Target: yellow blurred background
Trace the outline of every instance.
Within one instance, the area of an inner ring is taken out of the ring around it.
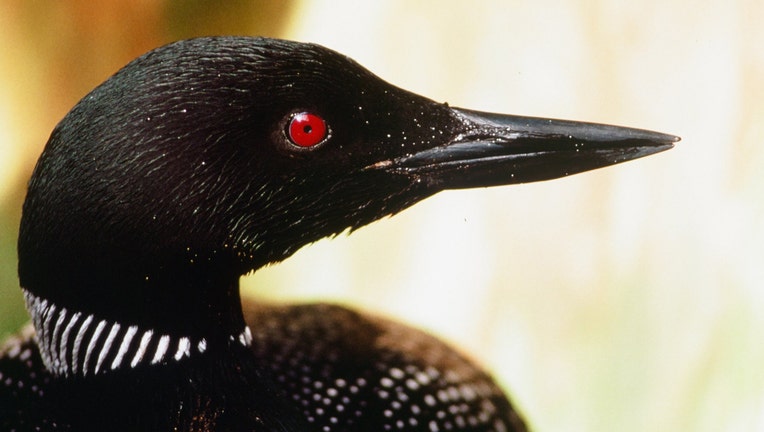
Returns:
[[[505,1],[460,2],[428,1],[150,1],[119,2],[3,0],[0,11],[0,339],[27,320],[17,282],[15,244],[25,183],[51,129],[76,101],[131,59],[168,41],[210,34],[262,35],[317,42],[349,55],[391,83],[452,105],[491,111],[621,124],[681,135],[683,142],[669,152],[616,167],[544,183],[439,194],[396,217],[376,223],[355,233],[306,247],[289,260],[243,279],[244,294],[288,301],[331,300],[382,313],[426,329],[459,346],[494,372],[536,431],[764,431],[764,176],[764,5],[758,0],[688,2],[671,0],[539,2]]]

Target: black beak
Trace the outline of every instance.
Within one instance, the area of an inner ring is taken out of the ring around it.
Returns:
[[[384,168],[389,171],[416,177],[436,189],[456,189],[532,182],[557,178],[603,167],[639,158],[670,149],[681,139],[671,135],[638,129],[590,123],[496,114],[456,108],[451,109],[460,123],[451,142],[394,159]]]

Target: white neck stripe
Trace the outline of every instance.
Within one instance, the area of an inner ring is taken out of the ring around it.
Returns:
[[[158,334],[152,329],[141,330],[137,325],[124,326],[120,323],[97,318],[93,313],[83,317],[83,313],[78,311],[73,313],[65,308],[60,308],[48,300],[40,298],[24,290],[27,308],[32,316],[41,357],[47,369],[56,375],[95,375],[126,367],[134,368],[144,364],[157,365],[180,360],[204,353],[207,349],[207,342],[205,338],[174,337],[168,334]],[[249,328],[245,327],[240,334],[229,336],[230,341],[249,347],[252,342],[252,335]],[[97,322],[94,329],[93,322]]]
[[[138,349],[135,354],[130,364],[130,367],[133,368],[141,361],[144,355],[148,345],[153,335],[153,330],[149,330],[144,332],[139,345]]]
[[[160,337],[157,349],[151,362],[152,365],[160,362],[164,357],[168,347],[170,340],[170,335],[164,335]]]
[[[53,338],[54,340],[58,339],[58,335],[61,329],[62,325],[66,319],[66,309],[62,309],[54,328],[53,333]],[[62,363],[59,358],[58,351],[54,350],[51,354],[52,354],[53,363],[58,364]]]
[[[72,370],[73,374],[77,374],[77,370],[79,363],[79,354],[82,341],[85,333],[89,327],[93,319],[93,315],[89,315],[84,321],[79,330],[75,339],[74,347],[72,353],[73,353]],[[39,340],[39,332],[38,334],[38,342]]]
[[[78,321],[82,313],[76,312],[65,328],[61,338],[61,346],[62,348],[59,353],[59,358],[65,358],[66,352],[64,348],[68,345],[68,341],[70,332],[73,327]]]
[[[119,323],[114,323],[111,328],[111,329],[101,350],[100,350],[95,368],[95,374],[98,374],[102,364],[110,350],[115,337],[119,331],[120,327]]]
[[[116,356],[113,361],[111,365],[111,370],[117,369],[121,363],[129,347],[132,340],[138,329],[137,326],[132,326],[128,328],[128,329],[123,339]]]
[[[87,375],[87,366],[89,363],[90,358],[93,351],[96,348],[98,340],[103,330],[106,325],[106,321],[102,319],[98,324],[89,342],[86,350],[84,362],[82,371],[83,375]],[[45,344],[41,344],[38,338],[38,344],[42,346],[48,343],[52,343],[53,340],[49,341],[45,341]],[[66,374],[66,371],[63,372]]]

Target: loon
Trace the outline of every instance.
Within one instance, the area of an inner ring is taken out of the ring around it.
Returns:
[[[306,244],[360,227],[399,212],[440,191],[549,180],[669,150],[679,138],[657,132],[597,124],[486,113],[438,103],[390,85],[345,56],[315,44],[252,37],[206,37],[171,43],[135,59],[83,98],[54,129],[29,182],[19,234],[19,278],[32,323],[0,346],[0,428],[4,431],[46,430],[237,431],[524,431],[525,423],[490,375],[464,355],[428,334],[381,317],[330,304],[276,305],[241,301],[238,278],[265,265],[282,261]]]

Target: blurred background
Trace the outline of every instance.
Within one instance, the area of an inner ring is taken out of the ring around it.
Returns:
[[[289,301],[331,300],[387,315],[426,329],[460,347],[494,373],[536,431],[748,431],[764,429],[764,173],[764,4],[760,1],[597,1],[545,2],[499,1],[465,2],[421,1],[151,1],[117,2],[4,0],[0,6],[0,339],[27,321],[17,281],[15,243],[26,182],[54,124],[85,94],[135,56],[173,40],[211,34],[261,35],[317,42],[347,54],[389,82],[451,105],[491,111],[619,124],[679,134],[684,140],[670,152],[611,168],[544,183],[440,194],[391,219],[380,221],[355,233],[307,246],[290,259],[243,279],[246,295]]]

